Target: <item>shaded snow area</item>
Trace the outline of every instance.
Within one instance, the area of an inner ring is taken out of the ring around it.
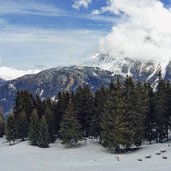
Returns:
[[[161,144],[145,145],[140,149],[136,151],[125,154],[116,155],[110,153],[106,150],[94,140],[88,140],[87,143],[84,143],[80,146],[73,148],[68,149],[66,148],[58,142],[50,145],[50,148],[44,149],[37,147],[32,146],[27,142],[22,142],[12,146],[9,146],[8,143],[3,143],[7,140],[3,139],[0,139],[0,171],[63,171],[124,171],[158,171],[171,170],[171,142]],[[155,153],[160,153],[161,150],[167,151],[158,155]],[[151,155],[151,158],[147,159],[144,157]],[[162,157],[167,157],[167,159],[163,159]],[[142,161],[138,161],[137,159],[142,159]]]

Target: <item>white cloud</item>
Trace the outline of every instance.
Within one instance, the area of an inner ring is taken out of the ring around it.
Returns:
[[[37,28],[38,29],[32,28],[28,28],[9,27],[1,29],[0,35],[0,55],[2,58],[1,66],[12,66],[19,69],[27,69],[32,68],[36,65],[45,65],[44,69],[59,66],[57,65],[79,64],[85,61],[88,56],[98,50],[98,43],[100,39],[106,35],[106,33],[104,30],[100,31],[84,30],[85,29],[79,30],[53,30]]]
[[[0,1],[0,15],[9,14],[22,14],[39,15],[51,16],[68,15],[65,13],[67,12],[51,5],[42,3],[39,3],[35,1],[30,0],[29,2],[25,1],[19,1],[7,0],[5,1]]]
[[[15,79],[19,77],[23,76],[27,74],[35,74],[41,71],[39,70],[19,70],[12,68],[6,67],[2,66],[4,67],[0,67],[0,78],[1,78],[5,80],[10,80]]]
[[[108,0],[108,5],[99,10],[94,11],[94,14],[99,14],[105,12],[110,12],[114,14],[118,15],[119,18],[118,23],[113,26],[112,32],[105,37],[105,38],[101,40],[100,45],[100,49],[101,53],[107,53],[114,57],[131,57],[136,59],[155,60],[158,62],[162,62],[167,63],[171,58],[171,10],[165,7],[163,3],[159,0]]]
[[[88,8],[89,4],[93,3],[92,2],[92,0],[75,0],[74,4],[71,6],[76,9],[80,9],[81,7]]]

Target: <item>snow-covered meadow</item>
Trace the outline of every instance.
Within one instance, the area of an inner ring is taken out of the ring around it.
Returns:
[[[80,146],[73,148],[66,148],[58,142],[50,145],[50,148],[44,149],[37,147],[29,145],[27,141],[19,143],[15,145],[9,146],[5,139],[0,139],[0,171],[106,171],[158,171],[171,170],[171,141],[166,143],[160,144],[146,145],[142,146],[139,150],[125,154],[115,155],[110,153],[106,150],[94,140],[88,140],[87,143],[84,143]],[[159,155],[155,153],[166,148],[166,152]],[[146,155],[151,155],[150,159],[145,158]],[[163,155],[167,157],[167,159],[162,159]],[[142,159],[142,161],[138,161],[137,159]],[[120,157],[118,162],[117,157]]]

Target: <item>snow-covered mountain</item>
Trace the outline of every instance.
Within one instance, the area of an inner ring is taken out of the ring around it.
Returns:
[[[110,81],[116,79],[112,72],[103,70],[99,68],[95,67],[85,67],[75,66],[72,66],[68,67],[58,67],[43,71],[37,74],[27,75],[11,81],[2,86],[0,86],[0,106],[2,106],[4,110],[4,112],[8,112],[11,109],[14,102],[17,90],[26,90],[30,91],[33,95],[38,95],[42,98],[46,98],[48,97],[53,98],[57,95],[59,91],[74,91],[77,87],[81,85],[88,84],[90,87],[92,91],[94,91],[100,87],[102,85],[109,85]]]
[[[116,80],[116,76],[120,75],[122,81],[126,75],[131,75],[135,80],[140,81],[144,81],[152,83],[154,86],[157,84],[158,74],[161,69],[164,79],[171,80],[171,62],[167,64],[159,64],[152,61],[147,61],[147,62],[135,60],[128,58],[119,59],[110,57],[109,55],[102,55],[97,54],[89,63],[87,67],[83,66],[77,66],[59,67],[46,70],[36,74],[26,75],[16,79],[9,81],[0,83],[0,104],[4,109],[5,112],[9,111],[14,103],[15,97],[17,90],[28,90],[34,95],[38,94],[42,98],[48,98],[46,97],[54,98],[59,91],[67,91],[65,90],[73,91],[79,86],[84,84],[88,84],[93,91],[97,89],[102,85],[109,85],[111,80]],[[26,73],[20,72],[24,75]]]
[[[95,67],[99,67],[103,69],[111,71],[115,75],[121,75],[125,77],[126,75],[130,75],[131,76],[136,80],[144,81],[148,82],[155,83],[157,79],[158,73],[161,69],[162,73],[162,75],[164,79],[171,80],[171,62],[168,62],[158,63],[154,61],[148,60],[150,61],[144,60],[137,60],[130,58],[126,57],[121,59],[122,58],[114,58],[108,55],[102,54],[95,54],[97,55],[93,56],[91,61],[86,64],[87,65],[93,66]]]

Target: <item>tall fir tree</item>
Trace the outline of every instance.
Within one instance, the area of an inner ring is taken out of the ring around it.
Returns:
[[[46,120],[44,116],[42,116],[42,117],[39,124],[38,133],[39,133],[38,136],[38,146],[43,147],[41,148],[45,148],[49,147],[49,133],[48,126]]]
[[[94,99],[94,104],[93,108],[92,121],[90,127],[90,136],[92,136],[96,138],[100,137],[100,133],[102,129],[100,125],[100,120],[101,116],[104,106],[105,103],[107,98],[107,91],[105,87],[103,86],[101,86],[101,88],[95,92]]]
[[[7,141],[8,141],[10,145],[16,140],[16,134],[15,125],[14,121],[15,123],[14,114],[11,113],[8,117],[7,119],[5,132]]]
[[[4,133],[5,121],[4,123],[4,118],[1,108],[0,110],[0,137],[3,137]]]
[[[20,137],[23,142],[28,135],[28,123],[26,113],[24,111],[20,111],[22,112],[18,113],[18,119],[16,127],[17,136],[19,139]]]
[[[79,123],[76,111],[75,111],[73,103],[71,99],[70,99],[69,103],[63,117],[63,120],[61,124],[60,132],[61,136],[62,144],[69,146],[74,145],[80,140],[82,140],[81,127]]]
[[[162,77],[161,72],[159,72],[159,79],[157,89],[157,93],[156,91],[154,101],[155,105],[155,109],[156,125],[156,142],[162,143],[165,138],[167,138],[168,141],[169,120],[170,120],[169,116],[167,112],[166,94],[166,84]]]
[[[122,115],[123,111],[123,104],[121,98],[121,89],[119,81],[118,81],[116,85],[114,85],[112,86],[118,89],[115,89],[115,90],[110,88],[108,91],[107,98],[104,104],[104,107],[101,116],[101,129],[102,127],[101,136],[101,140],[104,147],[106,147],[111,150],[112,149],[114,149],[116,153],[120,151],[120,146],[122,143],[121,136],[123,135],[119,134],[122,132],[119,130],[120,122],[120,116]]]
[[[90,129],[92,121],[93,115],[93,95],[88,85],[84,85],[83,87],[78,87],[78,88],[75,93],[74,100],[74,104],[76,108],[76,110],[78,114],[79,123],[81,124],[81,129],[83,134],[85,138],[90,136]]]
[[[34,107],[34,100],[32,94],[27,91],[18,91],[16,95],[16,98],[14,108],[14,115],[16,130],[16,134],[17,138],[21,138],[20,136],[20,132],[18,132],[18,131],[20,127],[20,123],[18,123],[20,120],[20,113],[23,112],[26,114],[27,123],[31,122],[30,121],[30,118],[32,111]],[[28,130],[25,132],[28,132],[29,127],[28,123],[26,129]]]
[[[59,134],[60,127],[64,113],[67,107],[69,101],[70,95],[70,93],[68,92],[59,92],[57,98],[56,96],[56,100],[57,102],[55,106],[54,104],[54,108],[55,122],[55,128],[58,138],[60,138],[60,132]]]
[[[39,117],[37,113],[37,111],[38,110],[34,109],[31,115],[30,121],[29,132],[28,134],[31,145],[39,145],[39,142],[38,144],[39,140]]]
[[[50,107],[47,106],[45,112],[45,114],[44,114],[48,127],[49,136],[49,140],[50,142],[54,142],[56,140],[55,133],[56,132],[55,129],[55,117],[53,112]]]
[[[148,94],[148,110],[145,114],[144,125],[144,139],[148,141],[151,145],[152,141],[156,139],[156,125],[155,127],[156,123],[154,109],[154,94],[153,89],[150,84],[145,83],[144,86],[144,87],[146,90]]]

